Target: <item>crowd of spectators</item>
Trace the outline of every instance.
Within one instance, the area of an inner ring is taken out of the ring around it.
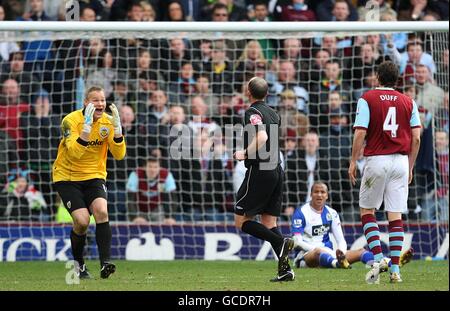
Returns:
[[[380,15],[388,15],[392,18],[402,21],[431,20],[448,20],[448,0],[376,0],[371,2],[367,0],[249,0],[144,0],[140,1],[130,0],[79,0],[81,11],[80,17],[86,21],[199,21],[359,21],[371,20],[374,15],[371,11],[377,2]],[[3,14],[5,20],[36,20],[43,21],[55,20],[65,21],[65,2],[37,0],[1,0],[0,19]]]
[[[437,42],[424,33],[396,33],[340,37],[329,34],[312,38],[260,39],[256,40],[239,38],[193,39],[183,35],[166,39],[127,38],[102,38],[0,42],[0,220],[54,220],[61,206],[51,183],[51,168],[60,138],[60,119],[76,108],[80,78],[86,88],[97,84],[104,88],[108,103],[114,102],[120,111],[127,147],[127,157],[121,161],[108,161],[108,191],[111,220],[142,222],[155,221],[170,224],[183,221],[231,221],[236,187],[242,179],[242,164],[235,163],[222,136],[227,124],[241,124],[244,111],[250,106],[245,94],[247,81],[254,76],[264,77],[269,83],[268,104],[282,116],[280,145],[286,176],[283,220],[288,220],[296,206],[308,200],[311,183],[319,179],[329,184],[331,204],[346,221],[357,221],[359,185],[352,186],[347,175],[352,139],[351,125],[356,113],[356,102],[363,92],[377,86],[376,68],[384,60],[394,61],[400,68],[399,90],[407,94],[418,103],[423,123],[423,138],[416,168],[416,177],[410,188],[409,217],[431,221],[448,218],[448,42]],[[335,22],[366,20],[370,13],[365,6],[366,1],[325,0],[321,1],[199,0],[160,1],[80,0],[80,21],[331,21]],[[378,0],[381,20],[448,20],[448,1],[405,0],[393,1]],[[54,1],[32,0],[0,0],[0,20],[47,21],[65,19],[64,6],[56,6]],[[178,159],[171,154],[176,138],[172,134],[174,130],[183,131],[183,138],[191,147],[191,157]],[[361,174],[364,161],[362,155],[357,166]]]

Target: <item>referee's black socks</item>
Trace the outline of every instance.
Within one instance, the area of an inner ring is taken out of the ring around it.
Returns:
[[[100,263],[102,267],[104,263],[104,262],[108,262],[110,259],[111,237],[112,236],[109,221],[105,222],[96,224],[96,241],[98,249],[100,259]]]
[[[279,227],[274,227],[269,230],[271,231],[279,236],[284,239],[283,235],[282,234],[278,228]],[[275,249],[275,252],[278,259],[279,257],[279,249]]]
[[[269,229],[260,223],[252,220],[246,220],[242,225],[242,231],[247,233],[255,237],[269,242],[272,246],[274,250],[275,250],[277,254],[282,246],[284,240],[281,234],[276,233],[272,230],[278,228],[276,227]]]
[[[71,247],[74,260],[78,262],[79,266],[82,266],[84,263],[83,255],[84,247],[86,243],[86,234],[82,235],[79,235],[75,233],[72,228],[70,235],[71,245]]]
[[[278,227],[274,227],[270,229],[272,232],[276,234],[282,238],[283,238],[283,236],[281,232],[279,231]]]

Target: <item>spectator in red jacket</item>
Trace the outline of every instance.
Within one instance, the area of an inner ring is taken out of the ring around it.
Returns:
[[[305,0],[292,0],[292,4],[281,6],[281,10],[280,19],[282,21],[315,21],[316,17],[314,11],[309,8],[307,4],[305,4]]]
[[[3,82],[2,89],[2,97],[0,100],[0,129],[4,129],[8,133],[10,137],[16,140],[16,145],[19,150],[22,145],[23,134],[19,126],[19,120],[21,113],[28,112],[30,109],[30,105],[27,103],[22,101],[20,97],[20,89],[18,84],[16,80],[12,79],[8,79]]]

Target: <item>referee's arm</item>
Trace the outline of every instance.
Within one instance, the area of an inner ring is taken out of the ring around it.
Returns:
[[[251,142],[248,146],[247,149],[243,150],[236,151],[234,155],[234,158],[240,161],[249,158],[255,158],[256,151],[260,149],[267,142],[268,138],[267,132],[264,130],[259,130],[253,138]]]
[[[256,151],[260,149],[263,145],[264,146],[268,139],[268,136],[266,131],[264,130],[259,130],[256,134],[251,143],[248,145],[247,150],[247,155],[252,155],[256,154]]]

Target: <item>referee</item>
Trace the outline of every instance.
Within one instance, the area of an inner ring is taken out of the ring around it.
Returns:
[[[62,122],[62,132],[63,136],[59,145],[57,157],[53,165],[53,181],[56,189],[64,205],[71,215],[73,222],[73,228],[70,235],[72,253],[76,263],[76,272],[79,278],[86,279],[91,277],[84,262],[83,253],[86,241],[86,235],[90,220],[90,215],[93,214],[96,222],[96,237],[101,267],[100,274],[101,278],[108,278],[110,274],[114,273],[116,268],[114,264],[110,262],[111,234],[107,208],[107,190],[105,185],[107,153],[109,149],[115,159],[120,160],[124,158],[126,151],[126,146],[122,131],[119,114],[114,103],[109,106],[112,112],[112,116],[105,114],[106,104],[105,95],[103,89],[99,87],[92,87],[87,90],[84,103],[84,109],[77,110],[67,115]]]
[[[244,149],[234,152],[234,158],[240,161],[245,160],[246,172],[245,177],[238,192],[234,209],[236,227],[245,232],[255,237],[270,242],[278,258],[278,275],[270,281],[276,282],[283,281],[292,281],[296,277],[290,267],[288,256],[294,245],[294,241],[289,238],[284,238],[277,226],[277,217],[281,215],[282,201],[283,177],[284,173],[280,165],[279,154],[279,134],[280,116],[263,102],[268,92],[268,84],[263,78],[255,77],[249,81],[246,94],[251,104],[250,108],[245,112],[244,123]],[[255,215],[261,215],[261,223],[254,221]]]

